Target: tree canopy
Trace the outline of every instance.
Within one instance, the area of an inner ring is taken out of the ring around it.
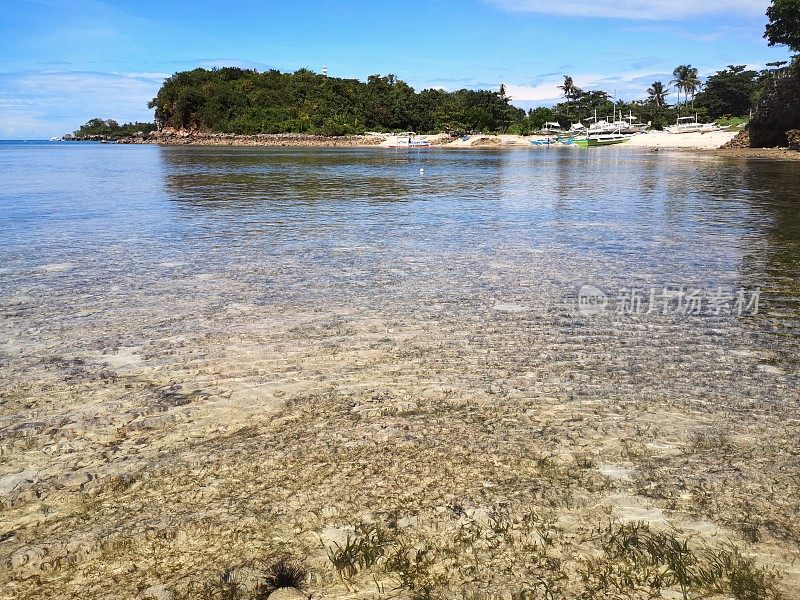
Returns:
[[[672,106],[667,103],[668,88],[661,80],[651,83],[645,100],[625,102],[613,98],[603,90],[581,90],[567,74],[561,86],[564,100],[549,108],[541,107],[525,111],[512,105],[504,84],[497,91],[465,89],[454,91],[427,89],[418,92],[394,75],[370,75],[366,81],[325,76],[303,68],[290,74],[272,70],[261,72],[232,67],[207,70],[202,68],[176,73],[165,81],[148,106],[154,109],[157,126],[198,132],[243,134],[298,133],[329,135],[359,134],[368,131],[462,132],[507,133],[528,134],[540,129],[545,122],[557,121],[564,127],[595,117],[609,119],[614,115],[632,115],[658,129],[675,122],[677,117],[687,112],[690,97],[692,101],[691,113],[701,117],[746,116],[755,105],[766,86],[780,76],[786,62],[769,63],[767,69],[757,72],[734,64],[701,82],[697,69],[688,64],[675,67],[673,83],[679,91],[678,103]],[[156,125],[137,123],[120,125],[112,120],[93,119],[75,132],[76,137],[102,136],[112,139],[142,131],[148,134]],[[782,0],[797,4],[800,0]]]
[[[125,123],[121,125],[116,121],[112,119],[104,120],[100,118],[93,118],[80,127],[79,129],[73,132],[73,136],[78,139],[93,138],[116,139],[131,136],[139,132],[146,134],[155,130],[157,126],[153,123],[145,123],[139,122]]]
[[[779,45],[785,45],[795,52],[800,52],[800,0],[773,0],[767,11],[769,22],[766,27],[765,36],[770,46]]]
[[[727,69],[719,71],[708,78],[703,89],[696,97],[696,106],[707,109],[709,116],[716,118],[726,115],[746,115],[754,104],[759,87],[758,83],[759,73],[748,69],[743,65],[730,65]]]
[[[361,133],[367,130],[394,131],[506,131],[511,123],[525,117],[525,112],[512,106],[504,88],[497,92],[484,90],[461,90],[450,92],[431,88],[419,92],[393,75],[371,75],[367,81],[329,77],[304,69],[289,74],[273,70],[263,72],[227,67],[213,70],[199,69],[177,73],[165,81],[155,98],[149,103],[160,125],[180,129],[247,134],[266,133],[302,133],[337,135]]]

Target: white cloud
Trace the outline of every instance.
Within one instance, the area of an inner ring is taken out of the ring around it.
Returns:
[[[527,12],[563,16],[644,20],[677,20],[714,14],[735,14],[751,16],[763,16],[769,4],[768,0],[564,0],[560,2],[554,2],[547,0],[487,0],[488,2],[505,10],[517,12]]]
[[[511,83],[505,83],[506,92],[512,99],[512,103],[541,103],[547,101],[555,102],[562,94],[561,90],[557,87],[558,83],[554,82],[535,85],[518,85]]]
[[[0,73],[0,139],[28,139],[45,138],[73,131],[92,117],[113,118],[119,121],[151,121],[154,113],[146,107],[148,101],[154,97],[166,75],[162,73],[118,73],[59,71],[25,71],[10,73]]]

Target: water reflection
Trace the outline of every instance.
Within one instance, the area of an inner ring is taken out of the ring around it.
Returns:
[[[0,192],[0,254],[8,271],[0,274],[8,288],[23,288],[35,280],[68,291],[134,284],[152,294],[232,293],[286,301],[356,305],[403,312],[435,299],[456,309],[497,298],[514,298],[528,306],[565,306],[578,283],[590,281],[613,290],[629,285],[763,286],[770,327],[793,328],[800,295],[800,219],[797,208],[800,174],[795,163],[732,161],[710,156],[658,153],[635,149],[399,152],[387,150],[152,147],[111,147],[98,145],[9,150],[0,159],[5,185]],[[78,264],[71,274],[31,275],[31,270],[57,261]],[[238,284],[199,284],[196,277],[210,274],[235,280]]]

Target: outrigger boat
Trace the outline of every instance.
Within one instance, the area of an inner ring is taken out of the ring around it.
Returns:
[[[699,123],[697,114],[693,117],[679,117],[675,125],[666,128],[666,131],[672,134],[695,133],[708,133],[723,130],[714,123]]]
[[[615,134],[591,134],[584,137],[574,139],[572,143],[580,147],[584,147],[605,146],[618,144],[626,142],[631,139],[632,135],[617,133]]]
[[[557,135],[562,134],[566,132],[562,126],[557,122],[546,122],[540,130],[539,133],[542,135]]]
[[[530,140],[530,144],[536,146],[546,146],[555,145],[561,141],[557,138],[548,138],[541,139],[534,139]]]
[[[412,132],[409,132],[397,137],[386,147],[395,149],[406,148],[425,148],[430,147],[431,143],[426,140],[419,140],[415,139],[416,134]]]
[[[620,132],[624,134],[633,134],[646,132],[650,127],[652,123],[650,122],[646,124],[639,122],[637,118],[632,115],[632,112],[629,112],[629,116],[614,122],[619,126]]]

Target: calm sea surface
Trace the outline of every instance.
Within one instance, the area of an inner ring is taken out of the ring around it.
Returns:
[[[288,321],[299,314],[349,323],[379,319],[395,333],[426,326],[451,339],[440,373],[469,372],[463,365],[480,356],[499,352],[506,369],[525,371],[519,361],[558,365],[565,391],[584,394],[564,372],[612,374],[616,384],[595,393],[632,394],[667,387],[679,395],[750,398],[770,394],[774,399],[796,400],[800,286],[800,164],[746,160],[621,148],[482,151],[422,151],[166,147],[54,143],[0,143],[0,343],[7,376],[19,375],[25,357],[112,351],[121,347],[147,348],[154,357],[161,343],[181,335],[244,331],[263,314]],[[608,304],[596,316],[579,312],[576,297],[583,284],[604,291]]]

